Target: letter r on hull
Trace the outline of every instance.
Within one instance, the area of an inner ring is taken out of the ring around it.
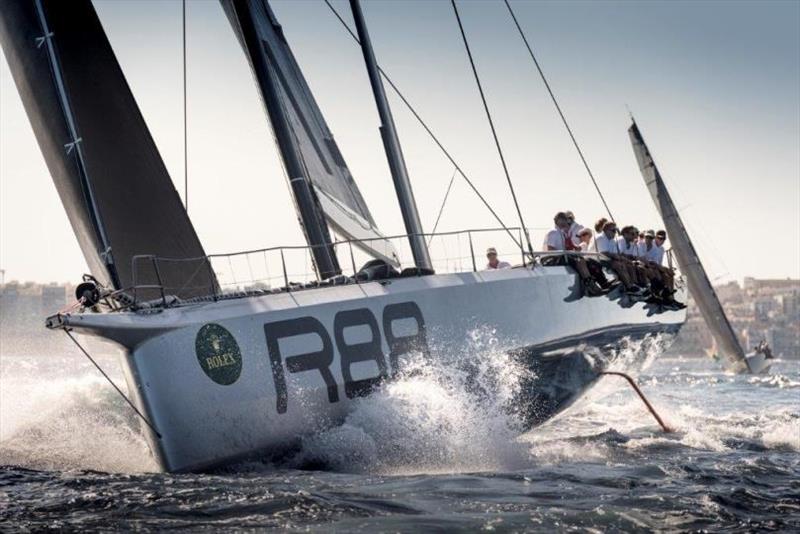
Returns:
[[[308,334],[316,334],[322,340],[322,350],[291,356],[285,358],[286,368],[290,373],[295,373],[313,370],[318,370],[324,381],[327,389],[329,403],[338,402],[339,398],[337,384],[330,370],[334,357],[333,347],[330,337],[320,321],[312,317],[303,317],[264,324],[264,328],[274,383],[276,389],[277,413],[286,413],[288,405],[288,393],[282,356],[280,352],[279,339]]]

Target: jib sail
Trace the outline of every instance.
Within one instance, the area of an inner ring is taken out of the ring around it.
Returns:
[[[120,290],[134,285],[133,256],[147,254],[179,259],[201,258],[204,252],[131,92],[90,0],[5,0],[0,11],[0,41],[42,153],[92,274],[104,284]],[[211,293],[215,277],[203,260],[163,263],[159,265],[160,281],[170,294],[185,297]],[[137,284],[154,284],[159,282],[152,265],[139,265]]]
[[[399,264],[395,249],[380,233],[309,88],[267,0],[220,0],[249,60],[273,129],[308,243],[315,247],[315,264],[323,277],[339,271],[326,222],[339,234],[350,239],[368,240],[358,245],[371,255],[394,264]]]
[[[681,271],[687,279],[689,289],[707,325],[710,329],[720,351],[726,358],[734,369],[741,372],[747,370],[744,352],[705,271],[683,223],[637,125],[634,121],[628,131],[640,169],[651,196],[663,220],[671,242],[673,251]]]

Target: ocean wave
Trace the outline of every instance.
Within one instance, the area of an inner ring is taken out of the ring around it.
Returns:
[[[0,385],[0,465],[12,465],[31,468],[64,470],[83,469],[128,473],[157,470],[157,466],[139,429],[139,422],[126,404],[103,378],[80,366],[76,371],[58,374],[47,371],[51,363],[45,358],[29,358],[11,362],[4,356],[2,378]],[[117,384],[124,388],[124,382],[117,377]]]

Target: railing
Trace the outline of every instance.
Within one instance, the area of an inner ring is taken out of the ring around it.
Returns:
[[[139,305],[146,301],[158,306],[166,307],[179,302],[170,295],[190,295],[189,301],[212,300],[257,294],[292,291],[324,285],[359,283],[358,273],[362,265],[373,258],[359,248],[374,241],[391,242],[404,258],[412,258],[408,246],[408,234],[360,240],[341,240],[333,243],[339,259],[342,276],[324,281],[319,279],[314,269],[311,252],[315,246],[305,245],[269,247],[224,254],[215,254],[194,258],[167,258],[150,255],[137,255],[132,258],[132,287],[116,293],[127,296],[127,305]],[[485,269],[484,251],[490,246],[497,249],[499,259],[518,266],[529,264],[542,256],[563,255],[601,256],[597,253],[568,251],[558,252],[535,252],[533,259],[521,245],[523,238],[520,227],[464,230],[421,234],[427,241],[434,269],[438,273],[474,272]],[[537,238],[549,229],[532,228],[528,230]],[[397,268],[413,267],[413,263],[403,263]],[[187,264],[192,266],[190,276],[185,275]],[[174,283],[179,272],[182,279],[179,285]]]
[[[135,304],[145,301],[160,301],[162,305],[169,305],[170,295],[192,295],[216,300],[236,295],[294,290],[322,284],[358,283],[357,275],[362,265],[373,258],[359,248],[376,241],[391,242],[404,258],[412,258],[408,246],[408,234],[358,240],[340,240],[332,243],[339,259],[342,276],[329,281],[320,280],[312,265],[312,245],[278,246],[191,258],[168,258],[151,255],[137,255],[131,259],[132,286],[118,293],[127,295]],[[483,251],[490,245],[498,249],[500,259],[513,264],[522,264],[526,261],[525,252],[519,245],[520,228],[484,228],[421,234],[429,244],[434,270],[439,273],[476,271],[484,267]],[[414,264],[404,262],[396,266],[399,271]],[[180,283],[176,284],[176,273],[181,273]]]

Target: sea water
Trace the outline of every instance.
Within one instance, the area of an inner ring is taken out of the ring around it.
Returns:
[[[0,531],[56,529],[231,530],[406,531],[435,530],[712,530],[800,530],[800,361],[778,361],[767,376],[728,375],[708,359],[649,356],[655,362],[638,377],[641,387],[674,432],[665,435],[622,379],[608,376],[582,401],[550,422],[522,435],[512,404],[525,372],[488,342],[469,377],[425,364],[361,401],[343,424],[304,440],[300,448],[284,458],[249,461],[203,474],[158,474],[134,413],[94,369],[75,350],[53,350],[35,355],[4,352],[0,357]],[[98,360],[123,385],[114,355],[100,356]]]

